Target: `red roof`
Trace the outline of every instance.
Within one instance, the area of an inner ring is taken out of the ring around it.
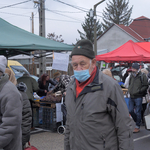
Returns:
[[[134,61],[139,62],[150,62],[150,52],[146,51],[146,50],[139,46],[131,40],[130,40],[118,48],[110,52],[105,54],[99,55],[96,56],[97,61],[104,61],[109,63],[112,62],[136,62]]]
[[[118,26],[129,34],[135,38],[139,41],[144,41],[144,39],[142,37],[129,27],[124,25],[116,25]]]
[[[133,20],[133,22],[128,26],[143,38],[143,39],[148,38],[150,37],[150,19],[144,16],[142,16],[140,17]]]

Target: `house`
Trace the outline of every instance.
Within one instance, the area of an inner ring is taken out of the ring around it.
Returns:
[[[134,19],[132,23],[128,26],[122,25],[114,24],[111,26],[98,38],[97,43],[97,50],[98,54],[100,54],[99,52],[105,49],[108,52],[112,51],[119,47],[128,41],[131,40],[134,42],[143,42],[150,41],[150,19],[146,17],[142,16],[141,17]]]

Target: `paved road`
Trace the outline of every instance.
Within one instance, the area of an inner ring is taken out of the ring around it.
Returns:
[[[38,149],[39,150],[64,150],[63,145],[63,140],[64,136],[57,133],[51,132],[50,131],[46,132],[41,131],[41,132],[36,133],[32,133],[31,138],[31,144],[37,147]],[[134,150],[150,150],[150,131],[145,130],[144,126],[141,126],[141,131],[139,133],[135,133],[133,134],[134,144]],[[39,131],[41,130],[36,130]]]

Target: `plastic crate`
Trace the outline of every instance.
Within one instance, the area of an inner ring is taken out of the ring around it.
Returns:
[[[44,129],[51,130],[52,131],[56,131],[57,129],[56,114],[56,109],[54,108],[47,107],[43,107],[42,120],[43,125],[42,123],[43,130]]]

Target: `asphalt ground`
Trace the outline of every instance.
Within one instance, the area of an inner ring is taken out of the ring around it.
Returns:
[[[44,130],[37,128],[36,129],[36,130],[31,132],[31,145],[35,146],[38,150],[64,150],[64,135],[61,135],[56,132],[53,132]],[[134,149],[135,150],[150,150],[150,131],[146,130],[144,126],[141,126],[140,131],[139,133],[133,133]],[[133,129],[135,125],[133,121]]]

